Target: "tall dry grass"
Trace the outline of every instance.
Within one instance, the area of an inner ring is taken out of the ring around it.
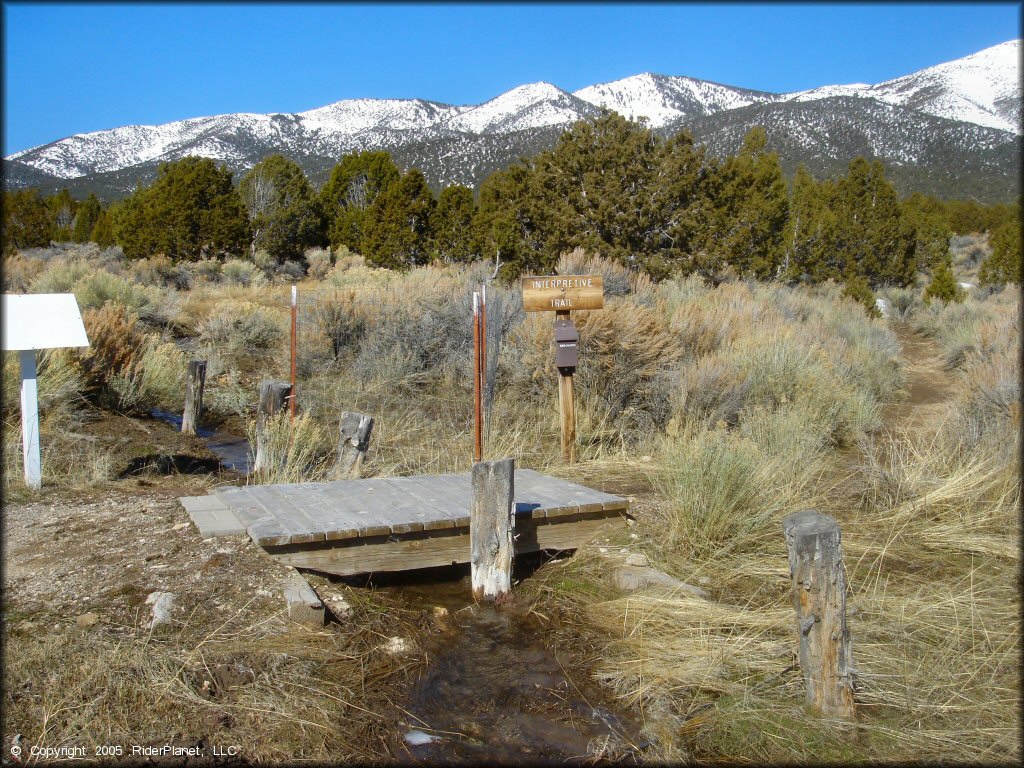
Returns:
[[[1020,535],[1018,305],[1008,294],[973,294],[964,307],[926,308],[916,295],[905,301],[905,318],[937,341],[953,373],[953,395],[935,420],[910,432],[880,429],[880,405],[896,398],[904,381],[895,337],[885,326],[841,304],[830,286],[809,290],[730,283],[711,289],[692,278],[662,288],[685,347],[675,412],[653,462],[654,481],[662,497],[644,509],[626,546],[644,551],[656,566],[711,593],[711,601],[681,590],[655,589],[622,595],[609,577],[610,562],[591,547],[527,585],[539,615],[554,617],[554,640],[581,646],[595,678],[642,713],[655,760],[705,759],[764,762],[883,760],[1019,761]],[[860,715],[854,725],[820,718],[804,707],[781,516],[811,505],[832,513],[841,523],[850,589],[848,601]],[[843,447],[845,474],[853,453],[854,475],[836,483],[831,452]]]

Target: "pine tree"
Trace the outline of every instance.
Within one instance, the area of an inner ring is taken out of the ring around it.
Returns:
[[[293,259],[299,259],[307,248],[327,244],[326,223],[318,202],[301,168],[293,161],[278,154],[266,158],[254,166],[242,179],[239,185],[239,194],[248,213],[251,235],[250,252],[254,257],[257,250],[266,250],[278,263]]]
[[[886,181],[881,161],[869,162],[859,156],[850,163],[847,176],[837,182],[833,209],[836,219],[827,265],[831,272],[846,275],[852,272],[866,278],[872,287],[887,284],[906,286],[913,281],[916,270],[916,234],[912,225],[903,220],[895,189]]]
[[[783,263],[784,239],[788,210],[788,198],[777,154],[767,152],[767,136],[763,128],[754,128],[746,136],[738,154],[725,160],[719,169],[718,191],[713,200],[714,210],[707,247],[713,265],[730,264],[741,274],[754,276],[764,279],[777,275]]]
[[[428,263],[430,255],[430,221],[435,202],[422,172],[417,169],[411,169],[394,185],[381,192],[367,209],[362,240],[363,254],[374,265],[392,268],[408,268]]]
[[[842,274],[828,272],[828,249],[835,223],[835,216],[828,205],[834,196],[834,186],[829,182],[816,182],[801,164],[793,177],[785,239],[785,253],[780,273],[784,279],[791,280],[801,279],[819,282],[829,278],[840,279]]]
[[[927,304],[932,299],[937,299],[946,304],[953,302],[962,302],[965,294],[958,284],[953,274],[949,258],[939,261],[933,269],[931,280],[924,291],[924,299]]]
[[[66,187],[59,192],[47,198],[47,207],[51,218],[52,230],[52,239],[57,242],[66,242],[72,240],[72,229],[78,204],[70,194]]]
[[[196,260],[205,257],[221,257],[242,252],[249,241],[249,224],[240,198],[232,183],[231,171],[210,159],[189,156],[179,161],[161,164],[156,180],[148,187],[140,186],[113,211],[113,230],[117,241],[129,258],[142,258],[162,252],[174,259]]]
[[[401,175],[389,153],[382,151],[365,151],[347,155],[334,167],[327,182],[319,192],[319,201],[327,221],[329,241],[333,247],[344,246],[361,253],[364,224],[366,212],[380,194],[398,182]]]
[[[476,210],[472,190],[467,187],[459,185],[453,185],[444,189],[440,194],[433,215],[433,245],[432,249],[435,259],[448,263],[453,262],[468,262],[477,256],[474,247],[472,226]]]
[[[1021,244],[1022,228],[1019,218],[1015,221],[1008,221],[996,230],[991,237],[992,253],[982,262],[978,275],[980,284],[984,286],[994,285],[999,286],[1009,283],[1022,284],[1022,249]]]
[[[32,188],[3,193],[3,254],[12,254],[22,248],[44,247],[50,244],[53,231],[53,226],[46,202],[37,189]]]
[[[93,230],[102,211],[102,207],[95,195],[91,192],[86,200],[79,205],[75,217],[71,238],[74,242],[83,243],[89,241]]]

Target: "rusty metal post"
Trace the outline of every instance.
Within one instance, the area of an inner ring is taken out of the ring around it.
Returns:
[[[573,374],[574,367],[558,368],[559,376],[559,402],[561,437],[561,444],[563,459],[570,464],[574,464],[576,460],[576,423]],[[570,320],[570,312],[564,310],[556,311],[556,324],[560,318]]]
[[[480,361],[480,294],[473,290],[473,461],[478,462],[483,455],[481,442],[480,417]]]
[[[481,322],[480,367],[480,383],[481,399],[486,392],[487,374],[487,320],[486,297],[486,285],[481,285],[480,293],[481,297],[480,308]],[[483,409],[481,409],[481,444],[483,441],[483,431],[484,427],[483,423],[484,415]]]
[[[292,284],[291,295],[291,326],[290,349],[291,353],[290,366],[290,375],[291,389],[289,405],[290,420],[294,421],[296,409],[296,356],[297,352],[296,348],[297,344],[297,286]]]

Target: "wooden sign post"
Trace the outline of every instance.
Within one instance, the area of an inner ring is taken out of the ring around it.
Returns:
[[[39,434],[37,370],[37,351],[50,348],[90,346],[74,293],[61,294],[3,295],[3,350],[19,352],[20,367],[24,473],[26,485],[34,490],[41,487],[41,464]]]
[[[573,375],[578,362],[578,335],[571,318],[571,310],[601,309],[604,305],[603,276],[599,275],[569,275],[565,276],[530,276],[522,278],[523,303],[525,311],[554,311],[555,315],[556,365],[559,372],[559,402],[562,452],[565,460],[570,463],[574,463],[576,456],[576,429]]]

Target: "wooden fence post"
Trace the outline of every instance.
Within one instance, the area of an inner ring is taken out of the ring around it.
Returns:
[[[195,436],[198,422],[201,414],[207,362],[198,360],[190,360],[187,366],[186,383],[181,433]]]
[[[511,590],[511,569],[513,553],[513,530],[514,458],[475,463],[471,470],[472,496],[470,523],[471,555],[471,578],[473,595],[475,600],[499,600]]]
[[[269,444],[268,425],[269,418],[283,410],[292,390],[291,385],[283,381],[265,380],[260,383],[259,400],[257,412],[257,447],[253,471],[258,472],[267,468],[268,460],[267,456]]]
[[[807,702],[824,715],[846,718],[855,717],[851,639],[846,620],[845,602],[846,580],[841,548],[841,532],[835,520],[814,510],[805,510],[788,516],[782,521],[791,572],[793,605],[796,611],[799,637],[799,658],[805,684]]]
[[[374,423],[373,417],[353,412],[342,412],[339,427],[339,440],[335,474],[338,479],[359,477],[368,447]]]

